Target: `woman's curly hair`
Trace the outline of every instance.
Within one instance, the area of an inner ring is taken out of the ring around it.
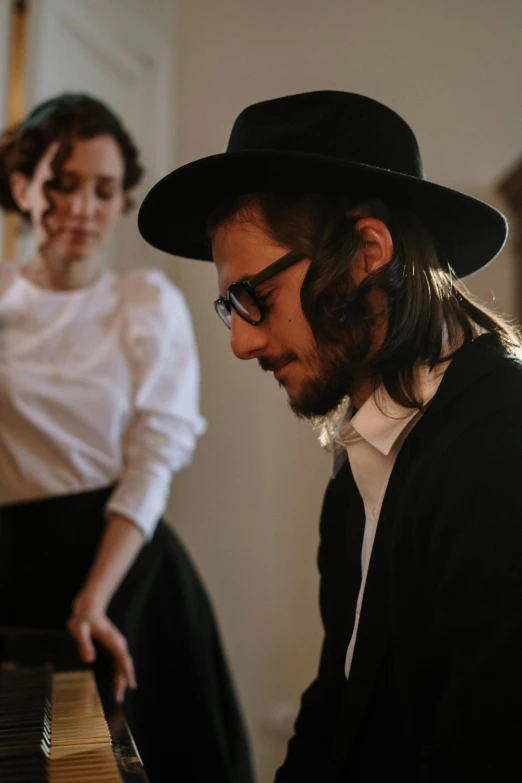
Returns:
[[[53,175],[58,182],[62,167],[70,155],[74,139],[89,139],[106,134],[112,136],[119,146],[123,157],[124,167],[123,189],[126,193],[125,212],[134,206],[128,192],[139,183],[144,171],[139,161],[139,153],[133,141],[117,116],[102,102],[90,96],[76,93],[65,93],[36,106],[24,121],[4,131],[0,137],[0,207],[6,211],[14,211],[28,218],[14,200],[10,185],[10,175],[15,172],[20,172],[30,179],[45,152],[52,143],[59,142],[59,146],[52,163]]]

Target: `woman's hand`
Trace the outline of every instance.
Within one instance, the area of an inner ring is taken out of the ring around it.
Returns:
[[[96,658],[96,651],[92,640],[100,642],[113,656],[115,663],[115,673],[114,692],[116,700],[121,703],[124,697],[126,688],[137,689],[133,660],[128,651],[126,639],[102,610],[86,606],[80,594],[74,602],[72,614],[67,624],[68,629],[76,641],[81,659],[86,663],[92,663]]]
[[[128,651],[126,639],[109,619],[106,611],[112,597],[142,547],[144,539],[142,531],[129,519],[119,514],[110,514],[107,526],[91,569],[83,586],[73,602],[72,614],[67,624],[68,629],[76,640],[80,656],[84,662],[89,663],[95,661],[96,653],[93,640],[99,641],[113,656],[116,666],[115,684],[114,689],[116,699],[121,703],[127,687],[135,690],[136,684],[133,661]]]

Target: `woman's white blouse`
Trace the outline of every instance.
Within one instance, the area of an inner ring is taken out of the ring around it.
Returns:
[[[158,270],[139,270],[120,278],[105,270],[91,287],[61,293],[40,288],[23,277],[12,264],[0,264],[0,503],[8,504],[99,488],[116,483],[106,511],[121,513],[136,523],[149,539],[166,505],[172,474],[190,462],[198,436],[205,431],[205,421],[199,414],[199,364],[190,315],[182,293]]]

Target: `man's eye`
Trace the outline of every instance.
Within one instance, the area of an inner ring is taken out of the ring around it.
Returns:
[[[266,308],[270,305],[272,297],[273,291],[269,291],[264,294],[257,294],[257,297],[260,303]]]

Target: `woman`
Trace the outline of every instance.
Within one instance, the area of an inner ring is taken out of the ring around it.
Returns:
[[[121,278],[99,267],[97,254],[120,215],[131,207],[131,191],[142,175],[136,148],[118,118],[108,107],[87,95],[65,94],[37,106],[19,126],[4,133],[0,140],[0,206],[18,212],[30,221],[36,248],[33,258],[18,271],[11,263],[0,264],[0,625],[57,628],[67,625],[85,662],[96,660],[95,641],[111,653],[115,671],[115,693],[124,708],[151,782],[172,780],[250,781],[248,753],[240,718],[209,603],[196,574],[177,538],[161,521],[172,475],[189,462],[205,423],[198,413],[199,368],[189,313],[181,293],[158,270],[135,271]]]

